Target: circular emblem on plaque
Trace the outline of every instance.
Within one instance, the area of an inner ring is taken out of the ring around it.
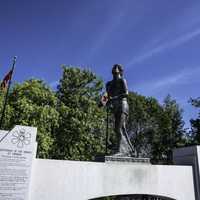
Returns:
[[[11,141],[12,143],[17,145],[18,148],[23,148],[25,144],[26,145],[29,145],[30,143],[31,138],[31,134],[30,133],[25,131],[25,129],[21,129],[17,130],[12,133],[12,137]]]

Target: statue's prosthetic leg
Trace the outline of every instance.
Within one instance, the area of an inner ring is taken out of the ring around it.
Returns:
[[[115,155],[118,156],[133,156],[134,154],[134,149],[132,145],[129,137],[126,130],[126,122],[127,114],[123,112],[117,113],[115,113],[115,126],[116,140],[116,151]]]

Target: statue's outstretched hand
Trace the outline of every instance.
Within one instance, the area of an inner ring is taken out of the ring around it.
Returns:
[[[109,102],[108,94],[107,93],[103,93],[105,94],[101,96],[100,103],[101,106],[107,106],[108,100]]]

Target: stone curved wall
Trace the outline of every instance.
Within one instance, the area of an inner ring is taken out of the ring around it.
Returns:
[[[157,195],[179,200],[195,200],[194,194],[192,167],[188,166],[173,166],[153,165],[125,164],[98,163],[94,162],[67,161],[55,160],[48,160],[36,159],[34,162],[31,187],[31,200],[86,200],[106,196],[132,194],[144,194]]]
[[[128,197],[130,197],[132,198],[130,199],[136,199],[136,200],[140,199],[140,200],[145,198],[145,200],[176,200],[174,199],[173,199],[166,197],[154,195],[140,194],[129,194]],[[100,200],[102,198],[108,197],[106,196],[102,197],[100,197],[92,199],[89,200]],[[117,196],[119,195],[113,197],[126,197],[128,196],[126,195],[124,195],[120,196],[122,195]],[[114,196],[110,196],[112,197]]]

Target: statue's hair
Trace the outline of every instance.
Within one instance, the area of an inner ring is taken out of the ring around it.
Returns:
[[[112,70],[112,72],[113,74],[116,69],[117,67],[121,75],[123,75],[123,66],[120,64],[114,64]]]

